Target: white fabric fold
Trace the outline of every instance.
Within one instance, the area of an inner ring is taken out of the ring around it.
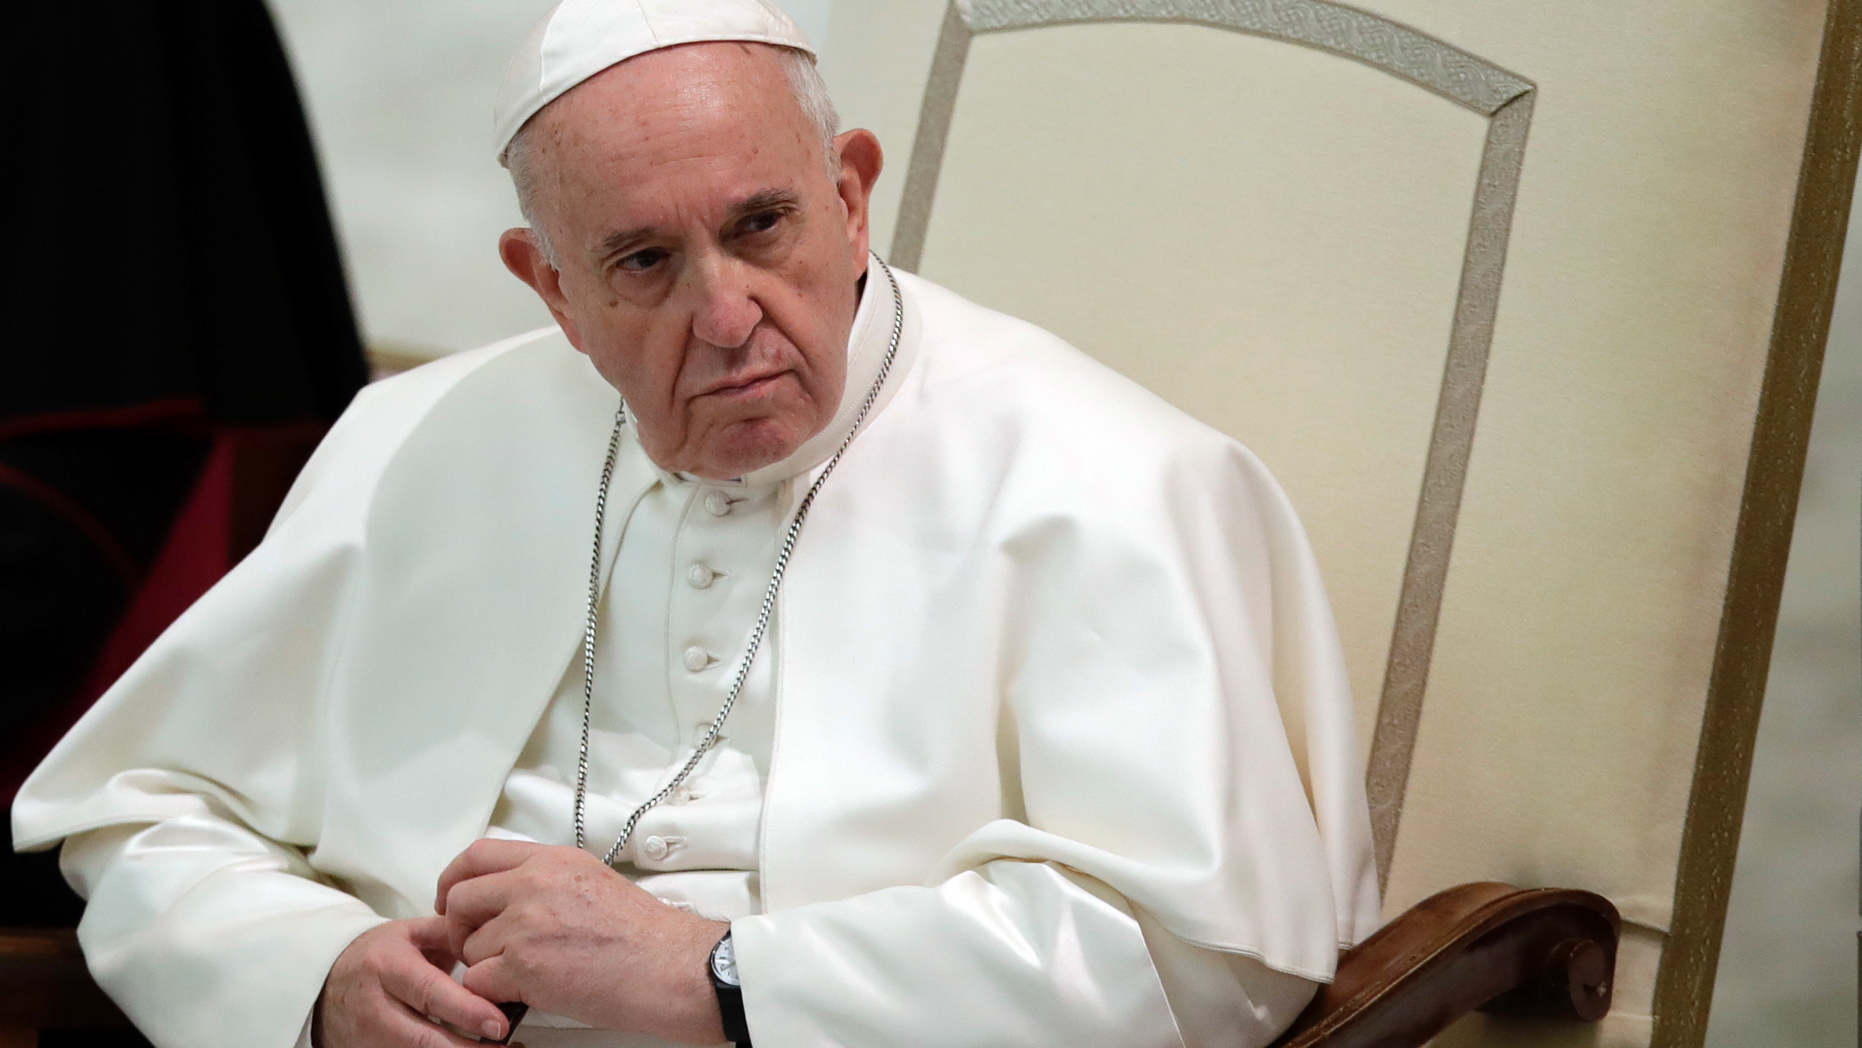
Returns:
[[[732,922],[752,1042],[790,1048],[909,1044],[921,1048],[1092,1046],[1119,1048],[1262,1048],[1290,1024],[1316,989],[1314,983],[1238,958],[1236,963],[1184,945],[1164,933],[1159,948],[1169,960],[1171,994],[1152,963],[1152,947],[1127,901],[1101,884],[1052,864],[998,861],[927,887],[899,887]]]
[[[312,982],[299,977],[304,969],[325,971],[358,934],[387,921],[355,897],[320,882],[302,855],[241,828],[225,813],[206,803],[201,811],[146,826],[120,825],[74,837],[60,857],[66,876],[89,901],[78,935],[93,976],[156,1045],[228,1044],[227,1032],[236,1030],[250,1048],[287,1048],[308,1035],[308,1017],[321,989],[321,977]]]

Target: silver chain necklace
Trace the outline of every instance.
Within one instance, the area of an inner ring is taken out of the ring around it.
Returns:
[[[817,495],[849,447],[882,389],[894,360],[902,331],[902,296],[895,276],[884,263],[874,259],[890,285],[895,308],[889,345],[847,435],[798,504],[787,529],[765,590],[758,616],[725,700],[689,759],[670,782],[632,812],[603,861],[611,867],[632,836],[641,817],[675,793],[718,740],[722,728],[741,692],[768,628],[782,580],[805,519]],[[616,415],[598,490],[582,652],[584,705],[574,800],[575,847],[586,848],[585,815],[603,534],[607,498],[618,455],[626,413],[624,402]]]

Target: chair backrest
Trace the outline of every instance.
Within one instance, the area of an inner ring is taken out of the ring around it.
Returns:
[[[1305,519],[1333,594],[1357,696],[1388,912],[1473,879],[1586,888],[1611,897],[1628,921],[1607,1043],[1699,1044],[1704,1031],[1757,714],[1855,162],[1857,7],[1855,0],[1619,0],[1611,5],[1395,0],[836,0],[823,69],[848,125],[874,129],[891,155],[875,206],[875,244],[897,264],[1051,329],[1257,451],[1281,479]],[[1473,1022],[1453,1039],[1532,1039],[1532,1032]]]

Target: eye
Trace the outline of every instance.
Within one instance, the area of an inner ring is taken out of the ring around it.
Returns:
[[[633,272],[642,272],[652,268],[669,257],[669,252],[661,248],[647,248],[624,256],[617,264],[621,270]]]
[[[740,227],[743,233],[754,235],[771,231],[782,221],[783,215],[781,211],[773,209],[756,213],[746,217]]]

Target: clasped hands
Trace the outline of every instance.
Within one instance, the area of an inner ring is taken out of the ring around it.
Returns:
[[[670,907],[583,850],[512,841],[479,840],[462,852],[439,877],[435,917],[395,920],[359,935],[334,963],[317,1007],[318,1048],[453,1048],[473,1044],[430,1019],[494,1040],[506,1036],[508,1023],[495,1002],[519,1002],[600,1028],[643,1033],[692,1044],[719,1044],[725,1039],[706,961],[728,925]],[[467,966],[462,985],[450,975],[457,961]]]

